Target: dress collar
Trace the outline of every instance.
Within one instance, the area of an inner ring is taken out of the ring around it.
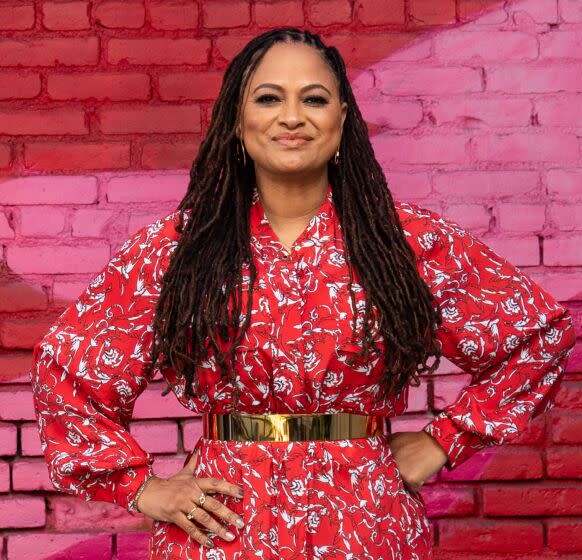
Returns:
[[[319,209],[293,244],[293,253],[298,255],[306,253],[310,248],[319,247],[329,238],[333,228],[329,227],[335,215],[331,183],[328,183],[326,196]],[[253,192],[249,218],[251,239],[255,246],[262,251],[263,257],[288,257],[289,253],[279,240],[271,227],[263,207],[256,185]],[[265,255],[265,251],[272,253]],[[295,258],[292,253],[291,258]]]

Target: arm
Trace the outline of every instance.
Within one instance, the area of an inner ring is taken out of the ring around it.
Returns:
[[[456,401],[447,406],[422,429],[441,445],[449,458],[445,466],[450,471],[484,447],[509,442],[523,433],[531,420],[551,408],[575,342],[575,334],[570,313],[548,293],[517,268],[454,222],[443,218],[434,212],[416,207],[422,218],[417,240],[421,247],[419,269],[443,312],[443,321],[437,332],[444,357],[473,376],[472,382],[461,391]]]
[[[151,340],[150,325],[154,319],[156,289],[152,269],[146,266],[157,259],[153,240],[162,222],[157,222],[141,229],[127,240],[76,301],[63,312],[48,332],[34,347],[30,378],[39,433],[51,480],[57,490],[91,500],[112,502],[133,512],[130,502],[141,484],[152,475],[153,456],[142,449],[128,431],[136,398],[143,392],[151,378],[144,371]]]

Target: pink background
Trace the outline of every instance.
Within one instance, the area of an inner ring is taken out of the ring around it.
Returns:
[[[32,347],[134,230],[172,211],[188,186],[188,170],[205,133],[226,64],[251,37],[269,28],[290,25],[309,28],[340,49],[376,151],[395,198],[417,202],[459,222],[545,287],[570,309],[581,334],[582,259],[582,0],[529,0],[509,2],[477,0],[163,1],[19,1],[0,3],[0,240],[3,260],[0,293],[0,560],[146,559],[148,518],[133,518],[114,505],[83,500],[54,492],[42,457],[28,380]],[[574,353],[554,410],[536,420],[517,442],[480,453],[449,474],[445,469],[421,489],[435,530],[436,558],[557,558],[582,558],[582,362],[579,344]],[[155,470],[163,477],[176,472],[201,432],[201,421],[179,405],[172,394],[161,398],[162,380],[156,380],[138,400],[131,432],[145,449],[156,454]],[[469,377],[445,361],[434,378],[411,390],[409,411],[393,423],[393,431],[420,429],[432,414],[454,399]]]

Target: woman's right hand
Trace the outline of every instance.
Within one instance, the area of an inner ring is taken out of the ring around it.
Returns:
[[[143,491],[136,505],[140,512],[156,520],[174,523],[180,527],[195,540],[212,548],[212,542],[196,523],[200,524],[227,541],[232,541],[236,536],[231,532],[232,538],[228,537],[228,528],[219,522],[213,515],[229,523],[236,524],[240,518],[239,529],[244,525],[244,521],[234,512],[210,495],[218,492],[239,498],[243,496],[243,489],[224,480],[213,478],[198,478],[194,477],[199,451],[197,450],[183,468],[175,475],[166,479],[155,476],[147,485]],[[186,517],[195,505],[197,505],[192,514],[193,521],[189,521]],[[199,499],[203,491],[206,497],[204,504],[200,506]]]

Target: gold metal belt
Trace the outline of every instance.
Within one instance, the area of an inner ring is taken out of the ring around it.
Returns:
[[[382,434],[382,427],[383,415],[363,415],[351,413],[319,413],[297,414],[268,414],[264,415],[240,413],[232,414],[204,413],[203,418],[203,432],[204,438],[235,441],[272,441],[277,442],[315,440],[333,440],[368,437]]]

